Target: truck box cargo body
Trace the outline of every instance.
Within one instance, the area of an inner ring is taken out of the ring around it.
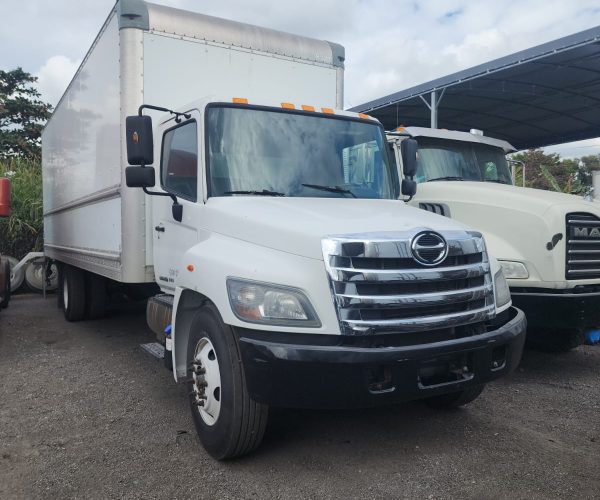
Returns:
[[[419,186],[411,205],[459,220],[482,232],[491,251],[501,261],[515,303],[526,312],[530,329],[527,339],[549,346],[574,347],[583,340],[583,332],[600,325],[600,208],[598,202],[563,193],[513,186],[511,172],[505,155],[516,151],[508,142],[481,135],[480,130],[474,133],[418,127],[404,127],[387,135],[401,164],[400,148],[402,141],[411,138],[419,143],[419,164],[415,178]]]
[[[150,216],[142,191],[123,189],[125,156],[122,128],[126,116],[136,113],[142,103],[156,103],[174,109],[205,95],[242,95],[256,103],[266,99],[284,101],[292,97],[319,107],[341,108],[343,101],[343,49],[339,45],[137,1],[117,3],[43,132],[45,252],[48,256],[121,282],[153,282]]]
[[[262,439],[270,406],[330,408],[378,405],[419,398],[439,407],[456,407],[476,399],[486,383],[513,371],[521,358],[526,321],[523,313],[511,305],[510,294],[498,262],[488,254],[482,235],[458,222],[410,207],[399,201],[401,186],[388,154],[383,126],[370,116],[342,111],[344,51],[339,45],[130,0],[118,3],[43,134],[47,253],[59,262],[61,290],[59,301],[69,322],[99,316],[106,302],[107,278],[123,283],[153,282],[162,291],[148,301],[147,322],[164,348],[164,361],[178,382],[188,384],[191,413],[202,444],[214,458],[225,459],[255,450]],[[415,165],[415,148],[406,148],[402,161]]]

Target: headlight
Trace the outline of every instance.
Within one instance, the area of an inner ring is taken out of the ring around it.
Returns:
[[[510,261],[499,261],[500,264],[504,273],[505,278],[512,279],[527,279],[529,276],[528,270],[524,264],[520,262]]]
[[[282,325],[306,327],[319,327],[321,324],[312,306],[303,292],[294,288],[233,278],[228,278],[227,285],[229,299],[233,312],[240,320],[253,323],[260,323],[272,325]]]
[[[507,282],[503,274],[502,268],[494,276],[495,285],[495,289],[496,307],[499,308],[505,305],[510,302],[511,298],[509,287]]]

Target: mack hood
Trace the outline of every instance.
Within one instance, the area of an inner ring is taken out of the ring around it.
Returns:
[[[395,232],[425,228],[438,231],[449,230],[470,230],[460,222],[407,206],[403,202],[394,200],[374,200],[335,198],[281,198],[259,197],[217,197],[209,199],[206,205],[208,212],[206,219],[210,224],[210,230],[215,232],[270,248],[303,256],[323,260],[321,241],[326,236],[345,234]]]
[[[541,217],[550,209],[558,209],[564,213],[575,211],[590,212],[600,216],[600,206],[599,202],[588,201],[579,196],[549,191],[488,182],[450,181],[438,181],[419,184],[416,197],[418,201],[434,200],[463,203],[474,206],[483,206],[504,207],[530,214],[534,214]]]

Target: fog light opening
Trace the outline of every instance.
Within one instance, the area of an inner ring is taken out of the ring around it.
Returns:
[[[500,346],[493,349],[492,354],[491,369],[494,371],[503,369],[506,365],[506,358],[507,350],[505,344],[504,346]]]
[[[367,370],[367,379],[369,391],[374,394],[391,392],[395,390],[395,386],[392,383],[392,375],[390,367],[385,365],[379,365]]]

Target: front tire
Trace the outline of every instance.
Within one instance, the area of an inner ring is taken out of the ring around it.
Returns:
[[[59,299],[61,302],[64,315],[66,320],[70,322],[74,322],[83,320],[85,316],[85,275],[83,270],[70,266],[64,266],[60,274],[62,279],[60,288],[62,293]]]
[[[426,404],[431,407],[437,409],[453,409],[470,403],[476,399],[483,391],[485,385],[480,385],[457,392],[436,396],[425,399]]]
[[[247,390],[238,342],[230,326],[224,324],[216,308],[210,304],[199,310],[192,323],[188,344],[187,361],[191,375],[189,400],[193,418],[201,442],[208,453],[218,461],[244,455],[256,449],[262,441],[268,417],[268,406],[256,403],[251,399]]]

